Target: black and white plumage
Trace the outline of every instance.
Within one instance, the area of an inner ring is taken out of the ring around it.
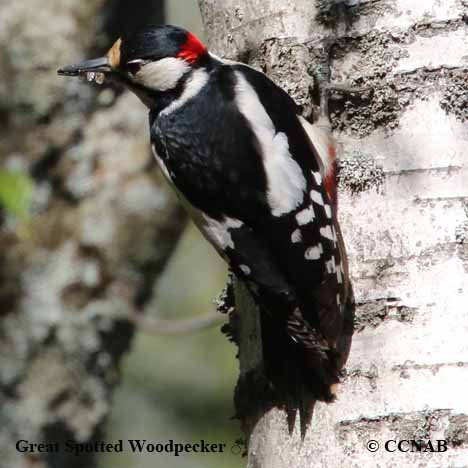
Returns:
[[[294,101],[265,75],[243,64],[222,60],[209,53],[204,45],[192,34],[171,25],[147,28],[119,39],[106,57],[63,69],[60,73],[68,75],[84,74],[99,81],[108,76],[121,81],[137,94],[150,109],[149,120],[152,147],[163,174],[173,186],[200,230],[228,263],[231,270],[244,281],[262,309],[262,326],[272,334],[264,337],[267,347],[277,356],[293,349],[294,359],[299,359],[304,380],[317,388],[320,398],[331,399],[330,385],[338,381],[339,366],[336,347],[343,331],[344,314],[352,301],[344,247],[336,217],[336,192],[334,148],[325,120],[312,125],[300,116]],[[279,372],[267,351],[265,358],[272,374]]]

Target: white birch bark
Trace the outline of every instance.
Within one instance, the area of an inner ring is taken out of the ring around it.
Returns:
[[[360,88],[359,92],[336,91],[329,106],[341,157],[340,218],[349,254],[351,270],[358,307],[352,348],[336,404],[316,404],[311,427],[302,442],[298,428],[288,436],[284,412],[275,408],[243,422],[248,442],[248,466],[252,468],[315,467],[468,467],[468,80],[467,2],[463,0],[370,0],[335,10],[334,2],[306,0],[199,0],[210,48],[219,55],[247,60],[263,69],[309,110],[311,71],[321,66],[326,75],[328,63],[332,85]],[[387,452],[382,445],[389,439],[447,439],[448,451],[437,453]],[[260,364],[257,352],[254,365],[241,349],[240,372]],[[381,445],[377,452],[368,451],[367,444],[372,439]],[[240,310],[240,316],[255,312],[251,310]],[[243,334],[256,331],[241,328]]]

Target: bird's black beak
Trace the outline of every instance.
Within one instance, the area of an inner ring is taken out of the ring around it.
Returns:
[[[99,58],[85,61],[80,63],[73,65],[66,66],[56,71],[60,76],[80,76],[84,75],[88,73],[111,73],[112,69],[109,63],[109,60],[107,56]]]

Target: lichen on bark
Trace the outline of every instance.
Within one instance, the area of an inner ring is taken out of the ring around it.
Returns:
[[[112,393],[118,381],[120,358],[129,348],[134,331],[132,315],[145,308],[157,278],[170,254],[184,225],[185,219],[151,160],[148,141],[146,112],[135,98],[111,87],[99,93],[96,88],[76,80],[57,77],[56,68],[101,52],[115,39],[110,32],[109,14],[121,1],[32,2],[3,3],[0,7],[0,95],[0,170],[17,171],[30,177],[33,189],[29,218],[19,219],[4,209],[0,221],[0,401],[0,449],[3,467],[95,466],[95,453],[82,458],[61,451],[58,455],[21,454],[15,450],[16,440],[25,439],[35,443],[70,439],[76,442],[88,442],[99,436],[110,410]],[[161,20],[161,11],[151,2],[144,2],[145,19]]]

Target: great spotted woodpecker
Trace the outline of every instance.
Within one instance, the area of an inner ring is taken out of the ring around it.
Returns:
[[[278,355],[293,350],[294,360],[299,360],[304,380],[309,382],[321,399],[332,400],[330,385],[338,381],[340,363],[335,350],[343,332],[345,312],[353,300],[343,242],[336,216],[337,208],[335,150],[327,119],[320,119],[312,124],[299,115],[298,108],[290,96],[262,73],[244,64],[221,59],[210,53],[202,42],[191,33],[177,27],[165,25],[148,27],[120,37],[105,57],[62,68],[58,74],[70,76],[83,75],[100,83],[109,78],[119,81],[135,93],[149,109],[150,136],[155,157],[164,175],[173,187],[201,231],[228,264],[237,277],[244,281],[262,310],[262,325],[271,335],[264,338],[270,351]],[[283,359],[283,369],[297,364]],[[275,368],[275,361],[265,356],[271,370]]]

